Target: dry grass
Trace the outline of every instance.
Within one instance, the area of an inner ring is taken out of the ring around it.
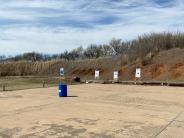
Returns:
[[[149,62],[146,62],[150,64],[143,64],[142,60],[137,60],[131,64],[123,65],[123,60],[119,57],[108,58],[90,59],[86,60],[68,61],[59,60],[61,61],[38,62],[29,63],[27,62],[17,62],[4,64],[0,64],[0,76],[59,76],[59,71],[60,67],[65,67],[66,78],[71,78],[78,75],[82,79],[94,79],[94,73],[96,69],[100,70],[100,79],[104,80],[113,78],[113,71],[119,71],[120,76],[120,80],[134,80],[135,68],[140,66],[142,69],[142,80],[161,80],[184,81],[184,74],[183,70],[184,66],[184,49],[176,49],[169,50],[167,51],[163,51],[151,58]]]
[[[0,91],[3,91],[3,86],[5,86],[5,90],[8,91],[20,90],[25,89],[42,88],[44,83],[44,87],[50,87],[57,86],[60,80],[58,78],[40,77],[1,77],[0,80]]]

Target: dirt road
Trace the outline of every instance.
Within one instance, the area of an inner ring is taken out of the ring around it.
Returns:
[[[5,138],[42,138],[46,137],[53,138],[64,137],[69,138],[75,137],[84,138],[89,137],[100,138],[102,137],[109,138],[113,137],[126,138],[140,137],[151,138],[159,137],[158,138],[170,137],[177,138],[184,137],[184,88],[172,87],[137,86],[119,85],[84,84],[82,85],[69,86],[69,97],[65,98],[59,98],[57,88],[34,89],[0,93],[0,137]]]

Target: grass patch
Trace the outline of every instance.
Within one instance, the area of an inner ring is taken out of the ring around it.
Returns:
[[[44,87],[52,87],[57,86],[60,81],[60,79],[59,78],[45,77],[0,77],[0,91],[3,91],[3,86],[5,86],[5,90],[8,91],[20,90],[25,89],[42,88],[44,83]]]

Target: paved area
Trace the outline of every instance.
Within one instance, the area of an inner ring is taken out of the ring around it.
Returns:
[[[90,138],[117,138],[161,138],[184,138],[184,88],[172,87],[144,86],[114,85],[91,84],[83,85],[79,85],[69,86],[69,97],[65,98],[59,98],[57,95],[57,88],[34,89],[0,93],[0,137],[5,138],[42,138],[46,137],[53,138],[63,137],[70,138],[76,137],[83,138],[89,137]]]

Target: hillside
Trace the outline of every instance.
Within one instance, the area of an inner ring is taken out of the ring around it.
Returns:
[[[59,69],[63,66],[65,69],[65,73],[67,78],[71,78],[75,76],[79,76],[83,79],[94,79],[94,73],[96,69],[100,70],[100,75],[101,79],[112,79],[112,75],[114,71],[119,71],[120,80],[134,80],[134,76],[136,67],[142,68],[142,80],[175,80],[179,81],[184,80],[184,33],[150,33],[138,37],[130,41],[123,41],[120,39],[113,39],[107,44],[98,44],[100,45],[92,44],[84,49],[82,46],[75,49],[58,54],[51,55],[47,55],[33,52],[15,56],[15,57],[8,58],[1,56],[0,61],[0,76],[59,76]]]
[[[70,78],[70,77],[77,76],[81,77],[83,79],[94,79],[94,72],[96,68],[100,70],[101,79],[112,79],[112,75],[113,71],[119,71],[120,76],[120,80],[134,80],[134,73],[136,67],[142,67],[142,80],[175,80],[180,81],[184,80],[184,49],[174,48],[175,49],[165,50],[158,53],[149,60],[146,64],[145,61],[139,59],[134,62],[130,64],[122,64],[123,58],[119,56],[120,57],[114,57],[94,59],[90,59],[73,61],[69,61],[57,60],[45,62],[16,62],[10,63],[0,64],[0,76],[59,76],[59,67],[64,67],[66,72],[66,76]]]

